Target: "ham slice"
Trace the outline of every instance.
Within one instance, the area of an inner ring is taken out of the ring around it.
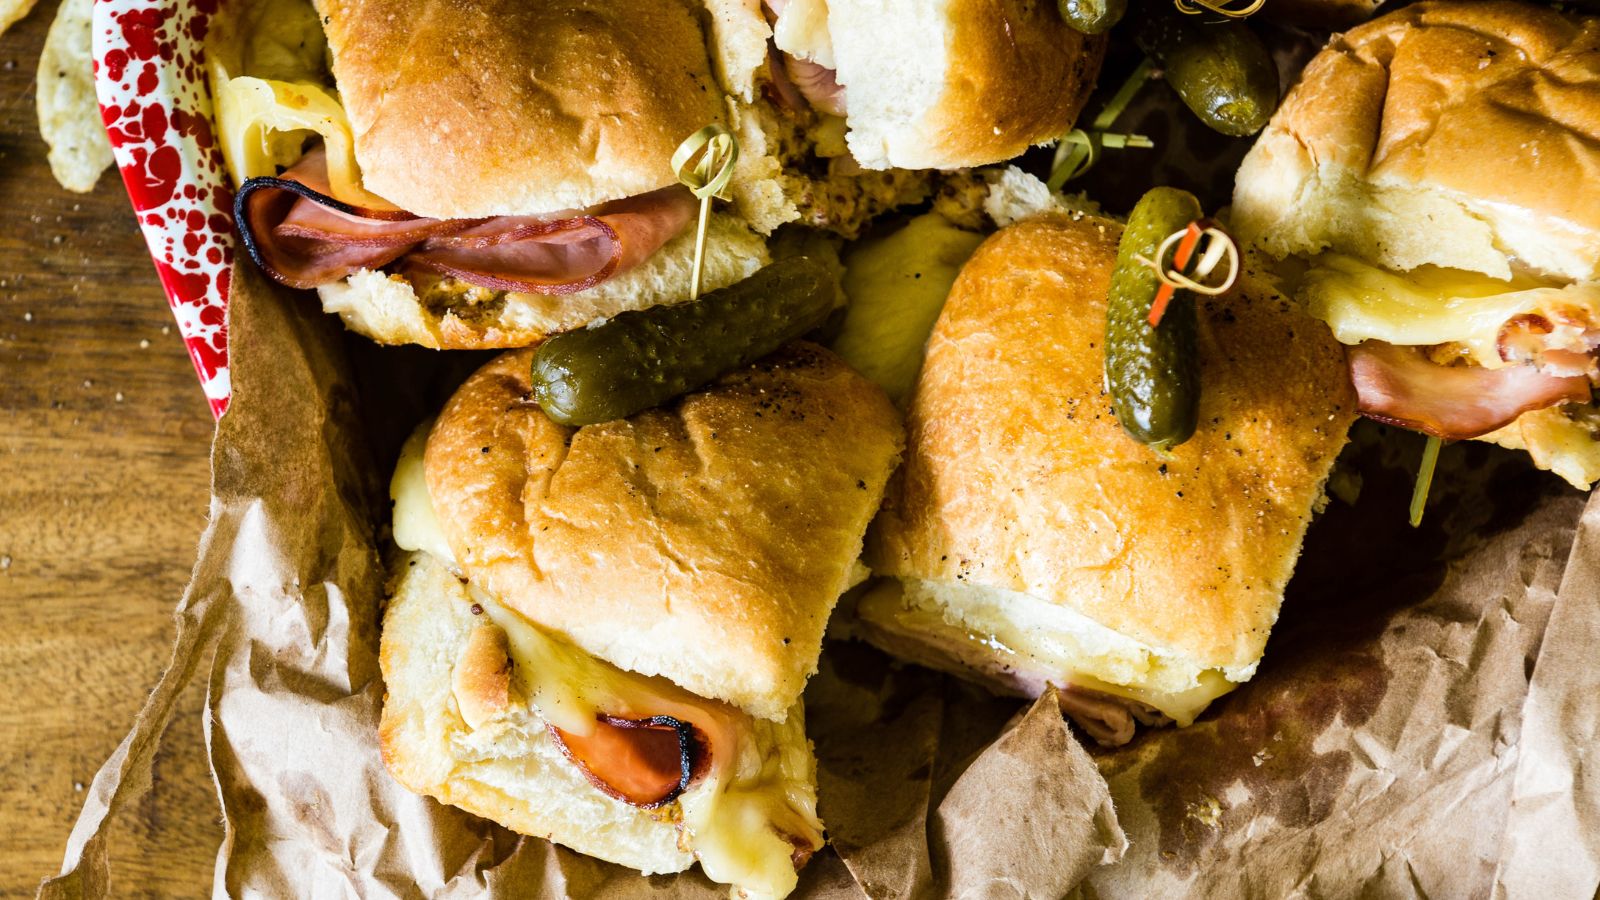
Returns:
[[[788,78],[796,89],[812,107],[824,113],[841,117],[848,115],[845,88],[837,81],[836,71],[813,61],[784,53],[783,58]]]
[[[408,256],[406,262],[492,289],[557,294],[569,293],[593,287],[617,272],[631,269],[686,227],[698,207],[691,193],[680,185],[597,206],[589,214],[555,219],[501,216],[464,229],[431,238]]]
[[[689,224],[697,205],[688,189],[678,185],[602,205],[589,211],[545,217],[510,216],[446,220],[418,217],[397,209],[356,208],[329,196],[325,159],[320,149],[311,152],[279,178],[250,178],[239,190],[235,204],[236,219],[247,251],[264,271],[287,286],[305,289],[333,282],[361,269],[375,269],[398,261],[450,275],[472,284],[496,290],[562,294],[587,289],[642,262]]]
[[[673,801],[688,787],[706,758],[704,741],[687,722],[668,716],[631,720],[600,715],[593,733],[581,736],[550,725],[550,731],[560,749],[582,772],[595,787],[610,796],[640,808],[654,808]]]
[[[801,111],[808,105],[824,113],[842,117],[847,114],[845,89],[837,80],[836,70],[807,59],[779,50],[774,42],[769,47],[769,69],[776,101],[789,109]],[[788,6],[788,0],[763,0],[769,24],[775,25]]]
[[[1476,366],[1442,366],[1431,362],[1414,349],[1369,340],[1348,349],[1350,372],[1358,394],[1360,412],[1369,418],[1450,440],[1476,438],[1505,426],[1525,412],[1545,408],[1562,402],[1587,402],[1591,395],[1589,379],[1581,375],[1552,375],[1529,363],[1492,369]]]
[[[1137,725],[1156,726],[1170,724],[1172,720],[1152,707],[1137,701],[1069,684],[1057,689],[1057,700],[1062,712],[1070,718],[1101,746],[1110,747],[1122,746],[1133,738]]]

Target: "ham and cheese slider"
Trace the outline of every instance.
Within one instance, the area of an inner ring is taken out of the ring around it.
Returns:
[[[1198,429],[1190,440],[1161,455],[1123,433],[1104,388],[1106,302],[1121,229],[1115,221],[1047,212],[1000,230],[980,246],[958,275],[931,335],[910,405],[906,456],[868,541],[866,561],[885,579],[860,599],[854,627],[860,636],[903,658],[972,678],[1002,693],[1033,697],[1055,686],[1064,710],[1102,745],[1129,741],[1138,723],[1189,725],[1211,701],[1253,676],[1310,521],[1355,413],[1341,347],[1321,328],[1247,273],[1227,295],[1200,301],[1198,340],[1201,391]]]
[[[1336,37],[1307,68],[1245,160],[1237,178],[1232,217],[1237,234],[1282,259],[1294,294],[1350,348],[1350,368],[1364,415],[1446,439],[1478,439],[1529,452],[1536,463],[1584,489],[1600,478],[1600,409],[1592,399],[1600,347],[1600,39],[1600,19],[1507,0],[1416,3]]]
[[[262,269],[289,286],[319,290],[324,307],[341,315],[349,327],[380,341],[446,348],[517,347],[625,310],[688,300],[697,200],[679,182],[670,160],[680,143],[709,123],[726,123],[729,106],[712,68],[702,10],[684,0],[322,0],[320,6],[338,98],[315,85],[248,83],[271,107],[240,111],[252,97],[221,78],[219,117],[236,174],[256,148],[247,133],[252,122],[319,130],[325,139],[283,172],[245,180],[235,205],[245,245]],[[768,261],[764,240],[735,216],[712,216],[703,284],[709,290],[740,280]]]
[[[1035,145],[1061,138],[1072,126],[1094,86],[1107,45],[1104,36],[1087,36],[1069,27],[1053,3],[1030,0],[890,0],[762,0],[772,22],[773,50],[769,71],[775,99],[788,108],[806,107],[841,120],[850,156],[867,169],[951,169],[1009,160]]]
[[[755,896],[782,897],[795,886],[798,868],[824,841],[815,806],[814,760],[804,730],[801,691],[817,664],[826,623],[839,596],[866,575],[856,558],[903,442],[900,420],[884,393],[827,351],[802,342],[663,408],[578,430],[553,424],[530,398],[531,350],[508,352],[465,381],[434,424],[408,441],[392,482],[395,541],[402,549],[382,630],[381,661],[387,692],[380,731],[384,758],[393,775],[410,789],[587,854],[650,873],[683,871],[698,861],[707,877]]]

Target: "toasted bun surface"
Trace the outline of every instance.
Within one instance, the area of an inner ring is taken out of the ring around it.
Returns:
[[[983,243],[958,277],[932,335],[910,413],[907,457],[869,542],[869,561],[878,573],[960,589],[1011,592],[995,608],[1025,611],[1027,597],[1091,621],[1104,647],[1135,641],[1191,669],[1220,669],[1246,678],[1261,654],[1315,504],[1355,413],[1341,348],[1320,324],[1300,316],[1285,299],[1251,281],[1200,306],[1201,426],[1165,460],[1124,434],[1103,391],[1105,300],[1121,227],[1107,220],[1047,215],[1005,228]]]
[[[627,311],[688,301],[695,235],[691,227],[635,267],[575,294],[553,295],[495,291],[420,272],[391,273],[367,270],[317,289],[325,311],[339,315],[349,329],[384,344],[415,344],[438,349],[487,349],[532,346],[546,337]],[[764,240],[734,216],[716,214],[710,218],[702,279],[703,290],[713,290],[744,280],[771,260]]]
[[[712,75],[698,6],[688,0],[638,0],[624,4],[599,0],[475,0],[323,0],[321,4],[338,87],[352,127],[365,187],[416,215],[446,218],[550,213],[640,194],[675,182],[669,159],[680,142],[705,124],[724,119],[724,97]]]
[[[901,422],[884,393],[826,350],[798,343],[665,409],[578,430],[557,426],[529,401],[531,351],[510,352],[476,372],[447,404],[428,440],[425,465],[429,495],[454,556],[471,579],[537,624],[560,633],[591,654],[629,671],[663,676],[696,694],[731,703],[759,717],[782,720],[814,670],[829,613],[849,582],[853,563],[902,444]]]
[[[1084,36],[1066,24],[1053,3],[1036,0],[829,0],[827,12],[838,77],[848,96],[851,153],[865,168],[954,168],[991,163],[1017,156],[1029,146],[1057,138],[1070,129],[1093,87],[1105,50],[1105,38]]]
[[[1238,172],[1232,221],[1241,236],[1279,257],[1334,249],[1392,269],[1406,270],[1427,264],[1470,270],[1504,279],[1516,264],[1550,277],[1575,280],[1600,278],[1600,191],[1579,188],[1600,179],[1600,20],[1564,15],[1542,6],[1502,0],[1416,3],[1338,36],[1307,66]]]

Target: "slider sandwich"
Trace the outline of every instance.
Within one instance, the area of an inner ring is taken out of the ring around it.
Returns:
[[[1346,345],[1363,414],[1442,439],[1478,439],[1529,452],[1536,464],[1585,489],[1600,478],[1600,413],[1592,392],[1600,373],[1600,92],[1600,19],[1506,0],[1416,3],[1338,36],[1308,66],[1238,171],[1232,218],[1238,236],[1284,262],[1284,278],[1292,293]]]
[[[529,349],[503,354],[465,382],[432,425],[409,440],[392,481],[395,541],[402,548],[383,625],[381,659],[387,691],[381,726],[383,756],[394,777],[411,789],[532,835],[647,873],[680,872],[698,861],[707,877],[755,896],[782,897],[795,887],[797,870],[824,842],[815,807],[814,761],[804,730],[801,691],[817,664],[824,627],[839,596],[866,574],[857,561],[864,533],[903,445],[899,418],[881,391],[820,347],[798,342],[667,406],[596,426],[557,426],[533,402]]]
[[[263,270],[286,286],[317,289],[324,308],[341,316],[348,327],[381,342],[445,348],[515,348],[629,310],[690,300],[698,201],[680,181],[673,158],[680,145],[709,125],[733,126],[740,113],[726,85],[754,75],[718,43],[729,15],[742,28],[766,28],[755,6],[712,13],[689,0],[320,0],[316,16],[295,1],[243,0],[209,40],[220,145],[239,187],[235,209],[244,247]],[[763,136],[745,129],[744,201],[709,217],[701,289],[709,290],[740,281],[770,261],[765,235],[791,220],[848,233],[883,208],[924,197],[926,180],[906,175],[839,176],[822,189],[811,179],[775,180],[776,163],[759,166]],[[332,72],[321,71],[324,41]]]
[[[960,271],[928,340],[925,360],[910,401],[906,457],[868,539],[866,560],[881,581],[860,598],[853,629],[889,653],[977,681],[1000,693],[1033,697],[1054,686],[1065,711],[1102,745],[1124,744],[1139,723],[1188,725],[1214,700],[1254,674],[1306,531],[1355,412],[1340,345],[1247,272],[1228,294],[1199,300],[1198,311],[1199,425],[1192,438],[1161,455],[1123,433],[1104,387],[1107,299],[1121,225],[1079,213],[1045,212],[1002,229],[985,240]]]

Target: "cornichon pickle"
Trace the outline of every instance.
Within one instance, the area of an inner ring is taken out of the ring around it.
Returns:
[[[1131,213],[1120,241],[1109,290],[1105,346],[1105,374],[1116,417],[1127,432],[1137,440],[1163,451],[1187,441],[1196,428],[1199,399],[1199,376],[1196,352],[1196,312],[1193,304],[1173,298],[1158,326],[1150,326],[1148,319],[1160,282],[1156,274],[1138,258],[1155,259],[1159,245],[1169,236],[1203,215],[1196,197],[1183,190],[1159,186],[1144,195]]]
[[[1246,136],[1261,130],[1275,111],[1280,93],[1277,68],[1263,41],[1242,21],[1212,22],[1166,9],[1142,15],[1136,38],[1139,47],[1163,67],[1166,78],[1186,104],[1207,126],[1229,136]]]
[[[1120,21],[1126,10],[1128,0],[1058,0],[1058,7],[1061,15],[1068,25],[1081,32],[1092,35],[1104,33]]]
[[[562,424],[580,426],[622,418],[702,386],[726,371],[748,364],[822,324],[832,310],[838,293],[832,273],[822,264],[806,257],[793,257],[773,263],[742,282],[708,293],[694,302],[621,313],[601,325],[552,337],[537,349],[532,366],[534,399],[548,416]]]

